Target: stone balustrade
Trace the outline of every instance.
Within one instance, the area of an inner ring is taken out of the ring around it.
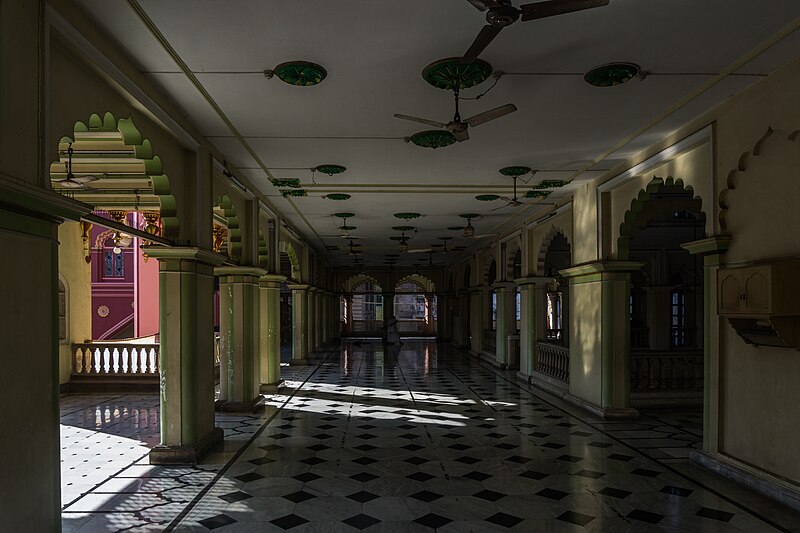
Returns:
[[[567,383],[569,382],[569,349],[563,346],[540,342],[536,342],[536,371]]]

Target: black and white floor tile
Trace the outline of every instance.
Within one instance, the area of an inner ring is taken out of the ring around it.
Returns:
[[[64,531],[396,531],[401,532],[586,531],[621,532],[680,531],[786,531],[792,529],[717,491],[710,491],[669,465],[699,443],[694,413],[680,414],[671,418],[649,413],[634,422],[604,423],[561,408],[551,397],[520,388],[509,375],[484,367],[454,350],[420,342],[407,342],[400,351],[387,351],[378,343],[347,344],[316,366],[283,368],[290,386],[284,393],[266,398],[268,410],[256,416],[218,415],[218,425],[226,430],[226,445],[198,467],[152,467],[145,457],[157,434],[157,397],[66,397],[62,399],[63,483],[74,483],[64,497]]]

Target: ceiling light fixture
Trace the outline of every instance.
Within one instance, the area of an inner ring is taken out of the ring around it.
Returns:
[[[454,135],[450,132],[446,130],[425,130],[427,131],[418,132],[409,137],[403,139],[417,146],[435,149],[451,145],[457,141]]]
[[[332,176],[336,174],[340,174],[346,171],[346,167],[341,165],[333,164],[325,164],[321,165],[318,165],[311,170],[326,174]]]
[[[595,67],[585,74],[584,79],[587,83],[595,87],[610,87],[620,85],[629,81],[634,77],[640,74],[640,67],[632,63],[619,62],[617,63],[609,63]]]

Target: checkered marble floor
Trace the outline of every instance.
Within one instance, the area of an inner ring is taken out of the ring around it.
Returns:
[[[510,375],[482,366],[455,350],[426,342],[408,342],[399,350],[387,351],[378,343],[347,344],[315,366],[285,368],[291,389],[267,398],[268,410],[259,416],[218,417],[219,424],[226,429],[225,451],[217,452],[197,468],[152,467],[144,456],[64,508],[65,523],[80,531],[358,531],[439,532],[558,531],[645,532],[654,531],[787,531],[791,528],[701,484],[645,451],[634,450],[635,439],[668,439],[680,446],[681,425],[646,416],[634,426],[612,426],[558,406],[551,397],[520,388]],[[792,513],[784,513],[793,524],[800,525]],[[671,444],[658,441],[649,451]]]

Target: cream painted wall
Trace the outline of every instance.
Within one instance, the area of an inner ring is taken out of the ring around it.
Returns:
[[[92,313],[91,290],[91,274],[90,265],[85,262],[80,224],[76,222],[65,222],[58,228],[59,250],[58,248],[59,272],[67,288],[67,339],[59,344],[59,382],[63,384],[68,382],[70,378],[72,363],[71,343],[79,343],[91,338]]]

